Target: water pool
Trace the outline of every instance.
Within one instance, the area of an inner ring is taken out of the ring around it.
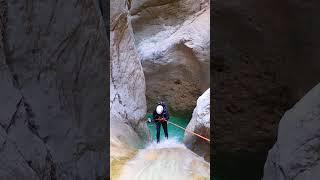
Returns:
[[[178,142],[182,142],[184,137],[184,130],[173,125],[169,123],[168,124],[168,134],[169,138],[175,138]],[[188,124],[190,120],[178,117],[170,116],[170,117],[169,121],[174,123],[185,128]],[[154,123],[148,123],[148,127],[150,131],[152,140],[155,141],[156,141],[156,124]],[[160,136],[160,141],[163,140],[164,136],[164,132],[162,127],[161,125]],[[147,118],[151,118],[152,120],[152,114],[147,114]]]

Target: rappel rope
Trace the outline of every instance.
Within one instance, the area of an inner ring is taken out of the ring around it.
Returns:
[[[209,142],[210,142],[210,139],[207,138],[196,133],[192,131],[190,131],[172,122],[165,120],[163,121],[167,121],[167,122],[172,124],[173,125],[182,129],[187,132],[197,136],[198,137],[203,139]]]
[[[186,129],[174,123],[164,119],[164,121],[165,121],[173,125],[182,129],[187,132],[192,134],[209,142],[210,142],[210,139],[209,139],[194,132]]]

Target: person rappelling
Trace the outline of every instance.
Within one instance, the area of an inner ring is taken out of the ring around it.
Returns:
[[[160,131],[161,125],[162,125],[165,135],[165,136],[168,140],[168,135],[167,122],[169,119],[169,114],[166,106],[164,102],[160,101],[161,102],[157,103],[156,107],[153,113],[153,120],[156,124],[157,136],[157,143],[161,142],[160,141]]]
[[[206,137],[187,129],[177,124],[170,121],[169,120],[169,115],[166,104],[162,101],[159,101],[156,106],[155,110],[153,112],[153,117],[151,121],[151,118],[148,118],[148,122],[150,123],[154,122],[156,123],[156,127],[157,135],[156,133],[157,139],[157,143],[161,142],[160,141],[160,133],[161,125],[162,125],[165,135],[165,136],[168,140],[168,134],[167,123],[174,125],[174,126],[194,135],[210,143],[210,139]]]

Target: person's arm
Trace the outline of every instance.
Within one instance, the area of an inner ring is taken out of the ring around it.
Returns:
[[[164,108],[165,114],[165,119],[168,120],[169,120],[169,113],[167,109],[168,108]]]

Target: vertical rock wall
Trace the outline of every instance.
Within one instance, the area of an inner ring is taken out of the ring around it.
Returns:
[[[141,143],[141,135],[146,133],[146,124],[143,120],[146,113],[145,82],[144,76],[139,56],[135,47],[133,32],[129,15],[130,1],[122,0],[121,1],[115,0],[110,2],[111,12],[110,17],[111,21],[110,32],[110,55],[111,59],[110,66],[110,114],[111,136],[119,138],[124,142],[131,145],[136,146]]]
[[[135,149],[144,145],[144,140],[146,140],[147,127],[144,118],[146,114],[145,79],[139,56],[134,43],[135,39],[134,38],[129,11],[131,7],[131,1],[123,0],[112,0],[110,3],[110,55],[111,59],[110,66],[110,164],[111,178],[116,179],[120,174],[123,165],[135,155]]]
[[[124,1],[111,1],[111,11],[110,46],[111,60],[110,67],[111,71],[110,80],[110,86],[111,90],[110,94],[111,108],[111,119],[128,120],[133,121],[135,124],[143,118],[146,112],[145,87],[145,83],[144,76],[139,56],[135,47],[133,34],[129,15],[128,2],[123,0]]]

